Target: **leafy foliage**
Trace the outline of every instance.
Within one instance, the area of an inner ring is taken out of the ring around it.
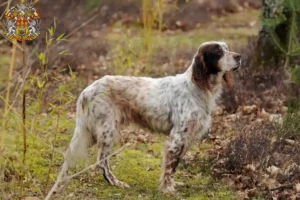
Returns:
[[[285,63],[284,67],[288,76],[289,81],[295,82],[299,82],[297,74],[299,74],[299,69],[298,65],[290,66],[290,58],[300,56],[300,37],[299,39],[300,31],[300,1],[296,0],[277,0],[271,1],[265,0],[266,6],[269,6],[271,10],[270,14],[264,13],[264,17],[262,17],[263,26],[266,27],[269,32],[272,39],[274,45],[285,57]],[[281,31],[285,35],[279,34]]]

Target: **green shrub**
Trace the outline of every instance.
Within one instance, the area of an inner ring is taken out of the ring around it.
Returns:
[[[300,31],[300,1],[296,0],[264,0],[264,8],[262,19],[263,27],[269,34],[274,47],[278,50],[279,54],[274,56],[283,55],[285,62],[284,67],[288,80],[295,83],[299,83],[300,81],[299,76],[300,72],[300,68],[298,64],[291,62],[291,59],[300,56],[300,43],[299,39]]]

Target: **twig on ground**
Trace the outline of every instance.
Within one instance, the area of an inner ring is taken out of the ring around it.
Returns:
[[[282,185],[278,187],[270,189],[268,190],[271,191],[279,190],[286,189],[293,189],[293,186],[295,185],[291,184],[285,184],[287,185]]]

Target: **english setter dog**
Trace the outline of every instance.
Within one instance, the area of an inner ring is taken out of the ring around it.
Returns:
[[[215,105],[215,101],[220,95],[222,88],[222,80],[229,83],[229,73],[237,69],[241,66],[241,55],[231,51],[230,52],[225,42],[206,42],[200,45],[188,69],[182,74],[160,78],[121,76],[105,76],[88,86],[81,94],[78,99],[77,104],[76,125],[74,135],[66,152],[61,174],[66,175],[69,166],[75,158],[84,156],[90,146],[97,144],[99,150],[98,159],[99,163],[98,166],[101,173],[109,184],[122,188],[129,187],[127,184],[117,179],[111,171],[109,167],[109,158],[107,158],[111,153],[114,141],[120,132],[120,126],[132,122],[143,126],[155,131],[161,132],[170,135],[164,145],[164,151],[162,167],[162,173],[160,179],[160,186],[163,191],[169,193],[174,192],[177,184],[174,180],[174,175],[178,164],[180,160],[195,139],[203,137],[210,127],[211,123],[211,112]]]

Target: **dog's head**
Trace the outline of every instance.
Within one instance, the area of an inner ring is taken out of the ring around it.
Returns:
[[[199,87],[203,89],[210,89],[209,80],[210,75],[215,75],[219,74],[223,76],[223,78],[229,87],[231,84],[231,72],[237,70],[241,65],[241,55],[235,52],[229,51],[227,44],[223,42],[216,42],[206,42],[201,44],[194,58],[192,81]]]

